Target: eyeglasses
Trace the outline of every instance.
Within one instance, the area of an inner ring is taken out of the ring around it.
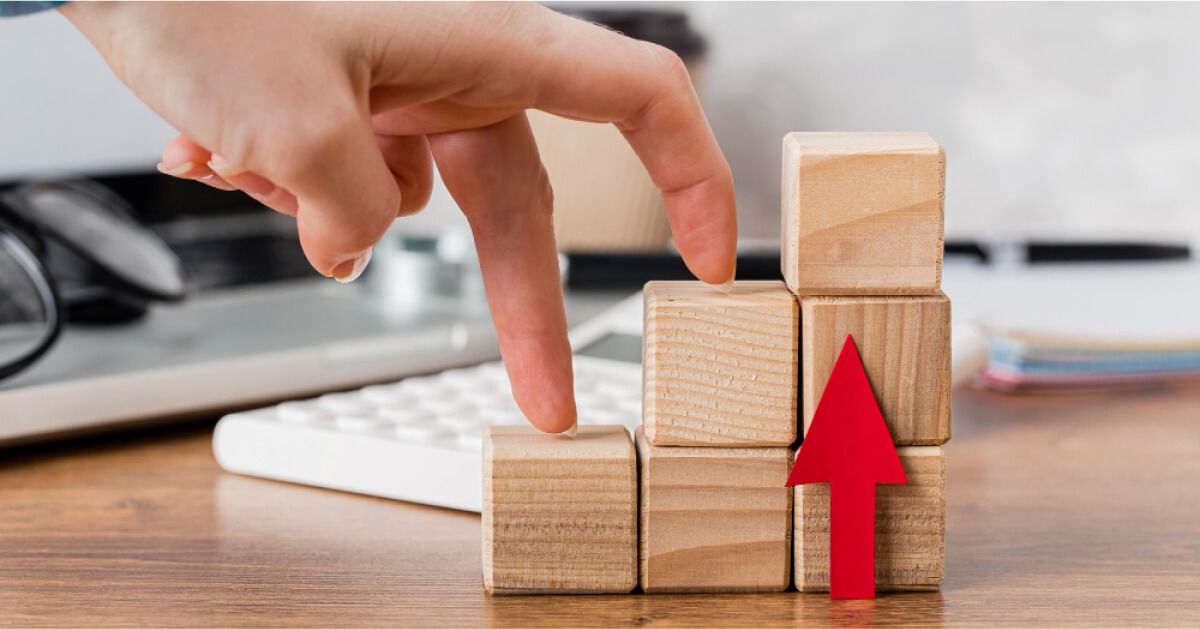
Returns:
[[[187,295],[187,284],[181,262],[159,237],[135,221],[131,208],[111,191],[85,180],[35,182],[0,194],[0,380],[22,372],[49,351],[61,333],[65,321],[122,321],[141,316],[150,301],[179,301]]]

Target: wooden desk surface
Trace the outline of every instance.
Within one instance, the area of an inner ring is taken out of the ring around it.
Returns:
[[[218,470],[209,450],[211,424],[0,453],[0,625],[306,626],[433,625],[475,626],[750,625],[947,625],[1068,626],[1200,625],[1200,388],[1134,393],[1024,398],[966,391],[955,398],[955,438],[949,445],[947,575],[942,593],[885,596],[875,601],[830,602],[825,596],[790,593],[766,595],[487,597],[481,589],[479,518],[473,515],[229,475]]]

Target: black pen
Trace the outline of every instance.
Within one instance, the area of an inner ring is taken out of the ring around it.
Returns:
[[[1030,264],[1186,260],[1191,258],[1190,246],[1180,243],[1124,241],[1065,241],[1033,240],[1023,243],[1007,244],[991,244],[967,240],[948,240],[945,244],[945,254],[947,258],[958,257],[970,257],[986,264],[1002,259],[1015,259]]]

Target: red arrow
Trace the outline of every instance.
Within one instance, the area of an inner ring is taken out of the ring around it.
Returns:
[[[821,397],[812,422],[804,438],[787,485],[823,482],[830,482],[830,594],[832,598],[874,598],[875,500],[877,483],[908,483],[852,337],[848,336]]]

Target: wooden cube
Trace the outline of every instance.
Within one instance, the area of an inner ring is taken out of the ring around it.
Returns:
[[[877,486],[876,505],[875,559],[876,589],[880,591],[922,591],[939,589],[943,579],[944,567],[945,515],[944,489],[945,465],[942,447],[898,447],[901,462],[909,482],[903,485],[882,484]],[[806,592],[829,590],[829,483],[796,485],[794,524],[795,554],[795,578],[797,589]]]
[[[576,439],[544,434],[529,426],[492,426],[485,432],[482,525],[484,588],[493,594],[572,593],[628,593],[637,583],[637,476],[635,451],[627,430],[621,426],[580,426]]]
[[[853,337],[892,438],[897,445],[940,445],[951,438],[950,325],[950,302],[943,293],[931,296],[862,297],[801,297],[801,392],[805,434],[809,428],[818,403],[847,335]]]
[[[782,271],[789,289],[799,295],[872,294],[930,294],[940,288],[942,263],[945,160],[943,149],[927,133],[789,133],[783,143],[782,227],[783,231]]]
[[[797,429],[797,381],[798,308],[792,294],[778,281],[736,281],[728,294],[696,281],[647,282],[644,291],[643,388],[643,424],[648,441],[654,445],[717,446],[788,446],[795,440]]]
[[[651,445],[640,428],[635,436],[640,468],[640,501],[639,582],[644,592],[759,592],[782,591],[790,585],[791,517],[791,489],[785,486],[793,457],[789,447],[756,448],[666,447]]]

